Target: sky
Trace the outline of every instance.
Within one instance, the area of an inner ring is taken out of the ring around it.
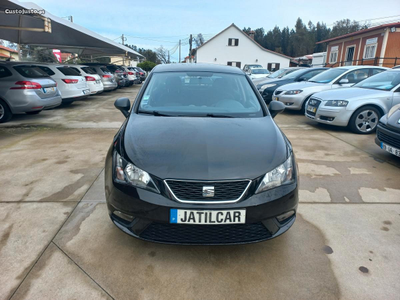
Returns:
[[[400,0],[380,0],[378,6],[376,0],[338,0],[331,2],[320,0],[297,1],[283,0],[274,1],[268,0],[230,0],[220,1],[216,0],[186,1],[181,0],[163,1],[158,0],[148,1],[108,0],[71,0],[65,1],[43,0],[34,0],[33,2],[42,7],[51,14],[61,17],[73,16],[74,22],[108,38],[120,42],[122,33],[127,37],[126,44],[132,44],[139,47],[153,50],[161,45],[167,49],[174,50],[180,38],[185,46],[182,47],[182,59],[188,55],[188,40],[190,34],[196,35],[201,32],[207,40],[234,22],[239,28],[250,27],[254,29],[262,27],[267,31],[275,26],[293,28],[298,17],[306,23],[311,20],[315,25],[318,21],[323,22],[329,26],[338,20],[346,18],[358,21],[400,15]],[[171,55],[171,61],[178,61],[179,52],[177,51]]]

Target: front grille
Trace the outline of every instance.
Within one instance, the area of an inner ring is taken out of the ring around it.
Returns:
[[[275,95],[278,95],[282,93],[284,91],[276,90],[275,93]]]
[[[168,243],[185,244],[218,244],[245,243],[259,241],[271,237],[270,233],[264,225],[261,223],[247,224],[217,225],[195,225],[171,224],[153,223],[146,228],[140,236],[142,238],[148,240]]]
[[[321,103],[321,101],[314,98],[310,98],[310,100],[309,100],[307,105],[308,106],[314,107],[318,109],[318,108]],[[307,110],[307,107],[306,108],[306,113],[311,116],[315,116],[316,114],[316,112],[312,112]],[[313,100],[315,104],[310,104],[310,102],[312,102]]]
[[[236,181],[229,181],[225,182],[219,181],[211,182],[207,181],[186,181],[166,180],[167,185],[178,200],[199,201],[226,201],[239,200],[241,196],[245,191],[251,181],[250,180]],[[203,186],[214,186],[214,197],[203,197]]]
[[[377,132],[377,136],[380,141],[390,146],[394,147],[398,149],[400,149],[400,140],[385,133],[378,128]]]

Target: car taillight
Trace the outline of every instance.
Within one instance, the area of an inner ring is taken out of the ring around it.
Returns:
[[[129,75],[134,75],[134,73],[132,72],[128,72]]]
[[[144,73],[142,72],[140,72],[140,75],[144,75]]]
[[[36,82],[26,81],[18,81],[14,84],[19,86],[12,87],[9,89],[39,89],[43,87],[38,83]]]
[[[62,79],[62,81],[63,81],[67,84],[74,84],[78,83],[78,79]]]
[[[85,76],[86,81],[96,81],[96,79],[94,77],[90,76]]]
[[[111,78],[111,75],[104,75],[101,77],[106,78]]]
[[[114,71],[117,73],[121,73],[123,71],[119,70]]]

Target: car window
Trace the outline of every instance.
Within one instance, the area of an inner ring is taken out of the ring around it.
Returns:
[[[355,70],[348,73],[341,77],[340,80],[345,79],[346,79],[350,82],[347,83],[357,83],[367,78],[368,78],[369,69],[362,69],[360,70]]]
[[[106,74],[111,74],[111,72],[105,67],[100,67],[101,71],[105,73]]]
[[[19,65],[21,66],[14,66],[14,69],[20,74],[25,77],[30,78],[38,78],[49,77],[49,75],[39,68],[35,66],[23,66]]]
[[[3,78],[7,77],[12,76],[11,70],[10,72],[6,67],[4,67],[0,66],[0,78]]]
[[[163,114],[174,115],[204,116],[211,114],[233,117],[263,117],[264,115],[262,108],[258,99],[250,84],[244,75],[204,72],[167,72],[163,73],[154,73],[140,101],[139,108],[139,113],[156,111]]]
[[[79,75],[82,75],[81,71],[77,68],[73,67],[70,67],[71,69],[79,73]]]
[[[43,71],[50,76],[54,75],[55,74],[50,68],[43,66],[38,66],[38,68],[39,68]]]
[[[372,76],[380,73],[386,70],[384,69],[372,68],[374,69],[370,69],[370,75],[368,76]]]
[[[83,67],[81,68],[85,73],[90,74],[97,74],[97,73],[94,68],[88,67]]]
[[[269,75],[268,78],[277,78],[287,71],[289,69],[281,69],[279,70],[278,70]]]
[[[285,76],[286,79],[293,79],[305,73],[305,70],[303,69],[300,69],[293,71]]]
[[[321,73],[315,76],[309,80],[309,82],[324,83],[329,83],[342,74],[348,70],[346,69],[344,69],[334,68]]]
[[[76,70],[74,69],[76,68],[66,67],[57,67],[58,70],[62,73],[67,76],[81,76],[80,72]]]
[[[385,71],[387,72],[382,72],[376,75],[372,76],[357,84],[353,86],[355,87],[372,89],[381,90],[390,90],[400,84],[400,72],[390,71]]]

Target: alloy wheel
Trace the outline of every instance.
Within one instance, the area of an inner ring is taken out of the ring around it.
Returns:
[[[372,110],[364,110],[359,113],[356,118],[355,123],[356,126],[360,131],[365,133],[374,130],[377,125],[379,117],[378,116],[376,112]]]
[[[5,112],[5,110],[2,104],[0,102],[0,118],[1,120],[4,116]]]

